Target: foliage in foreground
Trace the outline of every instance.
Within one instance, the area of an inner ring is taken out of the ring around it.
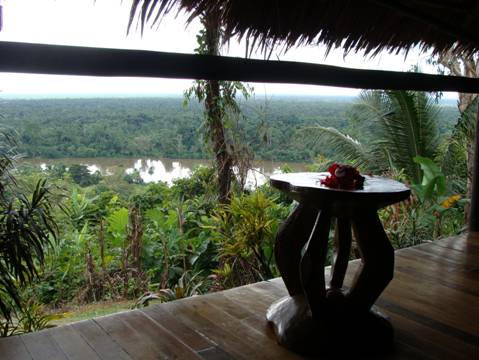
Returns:
[[[71,302],[85,303],[107,300],[139,299],[136,306],[143,306],[152,301],[165,301],[246,284],[278,276],[272,252],[275,234],[279,225],[295,205],[282,194],[265,184],[254,191],[236,192],[229,205],[220,205],[216,201],[212,169],[199,167],[190,178],[176,181],[171,188],[162,183],[145,185],[129,184],[128,196],[117,193],[114,188],[106,189],[102,183],[81,189],[67,176],[61,181],[70,194],[63,202],[64,212],[57,214],[61,230],[58,243],[47,252],[46,263],[40,278],[26,293],[51,307],[61,307]],[[462,226],[462,202],[443,185],[448,181],[436,164],[427,158],[416,158],[425,175],[422,182],[414,186],[414,195],[410,200],[383,210],[380,214],[389,235],[396,248],[410,245],[460,231]],[[409,181],[402,172],[386,174],[402,181]]]
[[[233,196],[231,205],[218,205],[213,178],[216,174],[210,168],[199,167],[189,179],[177,180],[171,188],[162,183],[145,185],[129,184],[130,195],[125,197],[111,189],[106,191],[102,184],[79,188],[67,174],[58,180],[69,194],[62,203],[64,211],[57,213],[61,230],[58,242],[47,253],[45,266],[38,281],[26,291],[27,295],[33,297],[50,306],[59,307],[71,301],[88,303],[92,301],[130,299],[142,296],[146,303],[151,298],[171,299],[221,289],[267,278],[277,275],[272,255],[273,240],[278,224],[287,214],[290,203],[283,203],[278,193],[266,187],[253,192],[237,193]],[[50,176],[55,172],[49,168]]]
[[[57,232],[57,226],[52,213],[52,202],[50,190],[45,180],[39,180],[32,190],[20,186],[12,173],[16,156],[14,148],[15,144],[13,138],[7,133],[0,133],[0,140],[0,314],[0,330],[4,335],[15,332],[20,328],[26,331],[36,329],[39,325],[32,322],[31,317],[33,305],[27,306],[23,301],[19,293],[19,288],[31,282],[37,274],[37,266],[42,265],[45,259],[45,253],[55,237]]]

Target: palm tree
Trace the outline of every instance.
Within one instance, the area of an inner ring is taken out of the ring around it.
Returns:
[[[15,308],[21,309],[21,300],[19,295],[18,288],[32,280],[37,273],[37,265],[42,264],[44,260],[44,251],[46,246],[50,244],[51,238],[55,239],[56,229],[56,224],[52,216],[51,195],[44,179],[40,180],[31,194],[21,189],[12,174],[16,158],[14,137],[4,132],[0,134],[0,312],[6,320],[10,320]]]
[[[214,153],[217,175],[219,202],[225,204],[229,203],[232,190],[232,183],[235,178],[233,169],[237,167],[243,186],[246,172],[251,166],[252,154],[246,144],[236,141],[234,131],[228,130],[240,116],[241,111],[237,99],[237,94],[246,99],[250,96],[251,90],[248,86],[239,82],[211,80],[200,80],[194,82],[193,86],[185,91],[185,99],[189,100],[194,97],[205,106],[205,126],[207,141]],[[197,37],[198,47],[195,52],[199,54],[216,56],[220,55],[221,47],[224,43],[221,17],[219,12],[206,14],[199,14],[203,28]],[[148,23],[152,24],[159,23],[162,14],[173,10],[168,3],[155,0],[144,0],[132,2],[128,30],[130,30],[134,20],[138,19],[142,30]]]
[[[409,180],[415,183],[420,183],[422,178],[422,171],[420,165],[414,161],[415,156],[419,156],[435,159],[438,154],[438,132],[435,122],[439,111],[431,97],[422,92],[417,92],[397,90],[385,91],[375,90],[371,91],[363,91],[360,95],[356,108],[358,111],[357,115],[360,122],[369,124],[368,129],[369,133],[366,140],[359,141],[333,128],[319,126],[307,129],[302,132],[326,145],[341,159],[359,167],[364,171],[371,171],[377,173],[382,173],[389,170],[402,170]]]

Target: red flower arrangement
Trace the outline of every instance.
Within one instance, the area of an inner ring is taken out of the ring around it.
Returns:
[[[364,177],[360,175],[359,171],[353,166],[334,163],[328,168],[329,176],[322,180],[321,179],[321,184],[331,188],[349,190],[355,190],[362,189],[365,179]]]

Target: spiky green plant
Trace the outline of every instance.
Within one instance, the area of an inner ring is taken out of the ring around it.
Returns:
[[[57,226],[52,214],[52,205],[51,194],[45,180],[39,180],[31,193],[19,187],[12,173],[16,158],[14,137],[6,133],[0,133],[0,140],[0,312],[8,322],[15,310],[21,310],[22,304],[19,293],[19,288],[31,281],[37,273],[37,266],[44,262],[44,250],[51,242],[57,232]]]

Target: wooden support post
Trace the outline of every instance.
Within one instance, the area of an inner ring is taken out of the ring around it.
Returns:
[[[475,133],[474,158],[474,163],[472,185],[471,204],[469,216],[469,231],[474,232],[479,232],[479,100],[478,104]]]

